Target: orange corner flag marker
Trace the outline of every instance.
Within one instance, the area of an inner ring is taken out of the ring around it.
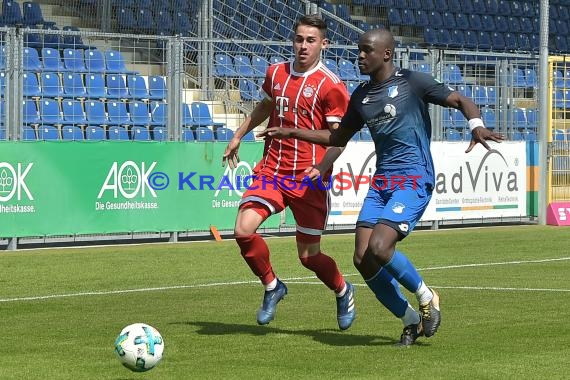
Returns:
[[[218,230],[215,226],[211,225],[210,228],[211,233],[217,242],[218,241],[222,241],[222,238]]]

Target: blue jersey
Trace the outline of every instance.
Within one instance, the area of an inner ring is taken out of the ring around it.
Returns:
[[[358,131],[366,124],[370,131],[375,144],[376,156],[376,173],[391,172],[403,170],[425,176],[426,183],[434,184],[434,173],[433,162],[430,150],[431,128],[431,122],[428,110],[429,103],[442,105],[453,90],[428,74],[402,69],[398,69],[388,79],[382,82],[364,82],[355,90],[351,97],[347,112],[342,120],[341,127]]]

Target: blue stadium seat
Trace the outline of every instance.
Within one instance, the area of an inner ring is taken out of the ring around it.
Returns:
[[[38,72],[42,70],[42,64],[41,64],[38,52],[35,48],[25,47],[23,50],[23,64],[24,70]]]
[[[528,68],[524,70],[524,74],[527,87],[538,88],[538,81],[537,74],[535,70],[531,68]]]
[[[42,12],[41,7],[39,3],[31,2],[32,1],[27,1],[22,4],[23,24],[27,26],[32,26],[36,27],[38,25],[43,25],[45,21]]]
[[[559,109],[565,109],[566,107],[566,103],[564,99],[564,91],[559,89],[554,89],[552,92],[552,99],[554,108]]]
[[[491,35],[486,31],[479,31],[477,34],[478,44],[478,48],[481,50],[489,50],[493,47],[492,42]]]
[[[231,129],[224,127],[218,127],[215,132],[217,141],[225,141],[225,142],[229,141],[233,138],[234,134],[234,133]]]
[[[84,58],[87,73],[103,73],[106,69],[104,57],[103,53],[99,50],[95,49],[92,49],[85,51]]]
[[[451,109],[442,107],[441,109],[442,113],[441,112],[442,120],[442,126],[444,130],[448,129],[453,127],[451,117],[450,110]]]
[[[149,126],[151,123],[151,118],[148,105],[147,103],[140,101],[131,101],[128,108],[130,117],[133,125],[140,126]]]
[[[225,124],[223,123],[214,122],[207,104],[202,102],[191,102],[191,111],[193,118],[193,125],[198,126],[211,126],[215,128],[225,126]]]
[[[456,129],[462,130],[463,129],[467,126],[467,121],[462,113],[462,112],[457,109],[451,109],[449,110],[451,121],[452,126]]]
[[[69,125],[87,125],[88,121],[85,117],[82,104],[79,100],[73,99],[67,99],[62,102],[63,120],[64,124]]]
[[[64,95],[67,97],[80,98],[84,98],[87,94],[83,80],[82,74],[78,73],[70,73],[72,72],[63,74],[63,85]]]
[[[124,32],[131,33],[135,32],[137,27],[137,21],[133,9],[126,7],[122,7],[116,9],[115,17],[117,21],[117,25],[120,31]]]
[[[239,88],[240,96],[241,100],[246,101],[258,101],[262,100],[262,96],[256,83],[250,79],[239,79]]]
[[[327,68],[333,73],[338,76],[340,75],[338,66],[335,60],[331,59],[323,59],[322,61],[325,67]]]
[[[518,87],[520,88],[527,87],[526,79],[524,75],[524,71],[521,69],[517,67],[513,67],[510,71],[507,81],[508,84],[514,87]]]
[[[237,74],[241,77],[250,78],[254,77],[254,70],[250,58],[245,55],[239,54],[234,56],[234,67]]]
[[[511,1],[511,14],[514,16],[522,16],[523,14],[523,10],[521,2],[517,0],[513,0],[515,1]]]
[[[524,109],[520,108],[513,108],[511,111],[512,115],[511,116],[511,125],[513,129],[523,130],[527,128],[527,122],[526,113]]]
[[[97,100],[89,100],[85,102],[85,112],[88,125],[95,126],[107,126],[109,123],[105,109],[105,103]]]
[[[345,82],[349,95],[353,95],[352,94],[357,87],[358,87],[359,83],[360,82],[352,81],[347,81],[349,82]]]
[[[508,31],[511,33],[516,34],[522,32],[523,32],[520,22],[519,17],[515,16],[510,16],[507,18],[508,26]]]
[[[515,34],[508,32],[503,35],[505,44],[505,50],[509,52],[513,52],[518,50],[518,42]]]
[[[399,9],[395,8],[389,8],[388,11],[388,21],[390,25],[395,26],[402,25],[402,18]]]
[[[440,28],[444,27],[442,16],[440,12],[438,11],[432,11],[428,13],[428,17],[430,28],[432,28],[436,30]]]
[[[54,126],[50,125],[42,125],[37,128],[37,136],[38,140],[49,141],[56,141],[60,139],[59,132],[58,128]]]
[[[26,97],[40,97],[42,94],[38,78],[35,72],[24,72],[23,77],[23,95]]]
[[[85,86],[87,97],[91,99],[104,99],[108,98],[103,75],[104,74],[96,73],[85,74]]]
[[[110,125],[117,126],[129,126],[133,124],[131,120],[127,110],[126,103],[122,102],[115,101],[111,101],[106,104],[107,108],[107,113]]]
[[[363,127],[360,131],[360,140],[363,141],[371,141],[373,140],[371,134],[371,133],[368,127]]]
[[[36,132],[35,128],[33,128],[29,126],[23,126],[21,129],[21,140],[26,141],[36,141],[37,139]]]
[[[192,142],[196,140],[194,135],[194,131],[192,129],[183,127],[181,130],[182,137],[182,141],[187,142]]]
[[[484,106],[488,104],[488,100],[487,91],[485,86],[477,85],[476,85],[472,87],[473,91],[472,96],[474,103],[480,106]]]
[[[174,27],[173,19],[170,10],[165,9],[155,11],[154,16],[154,22],[156,29],[157,34],[162,35],[171,35],[173,31]],[[159,5],[163,2],[155,2],[155,4]]]
[[[127,130],[122,126],[112,126],[108,128],[108,140],[115,141],[126,141],[130,140],[129,134]]]
[[[482,15],[481,18],[481,26],[483,31],[491,32],[496,31],[496,27],[494,17],[490,15]]]
[[[446,139],[449,141],[462,141],[462,133],[453,128],[450,128],[446,130]]]
[[[470,14],[469,17],[469,21],[470,29],[476,32],[482,31],[483,27],[481,17],[479,14]]]
[[[166,127],[162,126],[155,126],[152,130],[152,139],[155,141],[164,141],[168,140],[168,136],[167,134]]]
[[[192,34],[193,30],[191,21],[192,19],[187,12],[178,11],[173,13],[174,33],[179,34],[183,34],[185,35]]]
[[[359,80],[359,75],[357,71],[353,62],[348,60],[349,59],[339,58],[338,63],[339,75],[342,80],[349,81],[354,81]]]
[[[486,128],[490,129],[494,129],[497,125],[497,121],[495,111],[491,108],[487,107],[483,107],[481,110],[481,117],[484,123]]]
[[[148,128],[144,126],[134,126],[131,131],[132,139],[134,141],[149,141],[150,139],[150,134]]]
[[[486,7],[485,0],[471,0],[472,6],[473,8],[473,12],[479,14],[487,14],[487,10]]]
[[[63,40],[63,36],[58,33],[51,33],[47,32],[47,33],[43,35],[43,48],[47,48],[54,49],[57,51],[64,48]],[[43,30],[55,30],[59,31],[59,28],[55,25],[48,24],[44,24]],[[43,53],[42,56],[43,58]],[[63,61],[62,64],[63,66]]]
[[[429,46],[438,46],[439,44],[439,37],[437,31],[431,28],[428,27],[424,29],[423,36],[424,42]]]
[[[443,80],[445,83],[454,84],[461,84],[465,83],[465,81],[462,75],[461,70],[458,65],[451,64],[450,65],[446,65],[444,68],[443,75]]]
[[[517,36],[518,43],[518,47],[520,51],[531,51],[532,49],[530,44],[530,40],[527,34],[523,33],[519,33]]]
[[[84,137],[83,132],[81,128],[77,126],[73,126],[69,125],[71,126],[63,126],[61,129],[62,140],[80,141],[84,141]]]
[[[402,25],[407,26],[417,25],[417,22],[415,16],[415,11],[412,9],[404,8],[406,9],[402,9],[401,16],[402,17],[401,22]],[[427,22],[427,17],[426,20]]]
[[[66,48],[64,49],[63,58],[65,68],[69,71],[82,73],[87,71],[86,69],[82,50]]]
[[[462,30],[469,30],[470,26],[469,24],[469,20],[468,16],[464,13],[458,13],[456,14],[455,15],[456,25],[457,29]]]
[[[102,127],[98,126],[89,126],[85,128],[85,139],[91,141],[95,141],[106,140],[106,136],[105,131]]]
[[[26,27],[23,32],[24,36],[24,47],[37,49],[41,49],[43,46],[43,36],[38,33],[33,32],[33,29],[28,29],[30,28]]]
[[[214,141],[215,137],[213,131],[208,127],[203,126],[199,126],[195,128],[196,141],[204,141],[202,142],[209,141]]]
[[[149,94],[146,83],[145,79],[140,75],[136,74],[134,75],[128,75],[127,80],[128,94],[130,98],[135,99],[149,99]]]
[[[107,94],[109,98],[118,99],[129,99],[129,93],[124,79],[121,74],[110,74],[106,76],[106,82]]]
[[[254,142],[256,141],[255,136],[253,132],[254,131],[249,131],[251,132],[246,133],[243,137],[241,141],[244,142]]]
[[[504,38],[502,33],[494,32],[492,32],[491,35],[492,46],[492,50],[498,51],[502,51],[505,50],[506,46]]]
[[[55,73],[49,72],[41,72],[41,84],[42,94],[44,97],[59,98],[64,96],[63,88],[61,84],[59,76]]]
[[[20,6],[16,1],[4,0],[2,8],[2,14],[1,21],[2,23],[10,26],[14,26],[23,24],[23,18]]]
[[[450,34],[451,36],[451,40],[448,46],[452,48],[462,48],[465,44],[465,37],[464,32],[463,30],[453,29]]]
[[[4,72],[0,72],[0,97],[2,97],[3,98],[5,94],[6,84],[6,73]]]
[[[43,124],[56,125],[63,125],[63,120],[60,109],[59,103],[57,100],[49,98],[42,98],[39,103],[39,115],[41,120]]]
[[[182,125],[185,127],[193,127],[193,119],[192,117],[190,104],[184,103],[182,105]]]
[[[59,51],[53,48],[46,48],[41,49],[42,57],[42,62],[43,70],[56,73],[58,72],[62,72],[67,70],[64,65],[63,61],[62,61],[60,56]]]
[[[442,15],[442,19],[444,27],[451,30],[455,29],[457,25],[456,26],[456,21],[454,13],[448,12],[444,12]]]
[[[145,34],[151,34],[155,29],[153,17],[150,7],[146,8],[142,7],[139,8],[136,14],[136,26],[137,32]]]
[[[538,126],[539,122],[538,117],[538,109],[531,108],[527,108],[526,110],[527,122],[527,128],[530,130],[534,131],[538,130]]]
[[[214,58],[215,62],[214,63],[214,75],[221,77],[236,77],[238,76],[234,66],[232,58],[228,54],[216,53]]]
[[[110,49],[112,50],[105,51],[106,73],[127,74],[138,74],[138,71],[132,71],[127,69],[126,64],[122,55],[120,51]]]
[[[167,93],[166,85],[164,77],[160,76],[150,76],[148,80],[149,80],[149,100],[162,100],[166,99]]]
[[[89,46],[86,46],[83,42],[80,35],[78,34],[67,34],[63,36],[63,40],[60,46],[64,48],[75,49],[83,49],[81,50],[89,49]],[[79,32],[79,28],[75,26],[64,26],[63,29],[65,31]]]
[[[151,119],[151,126],[166,126],[168,105],[165,103],[153,101],[150,105]]]
[[[23,101],[23,123],[26,125],[37,125],[41,124],[41,120],[39,116],[35,100],[27,99]]]
[[[462,85],[458,85],[456,89],[458,92],[464,96],[472,99],[473,97],[473,90],[471,86],[469,85],[460,84]]]
[[[266,72],[269,65],[269,62],[263,57],[256,55],[255,54],[252,58],[252,65],[254,76],[255,77],[260,78],[264,78]]]

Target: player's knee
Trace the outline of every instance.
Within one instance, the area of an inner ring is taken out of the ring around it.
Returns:
[[[367,250],[380,264],[384,265],[389,262],[394,248],[391,242],[386,241],[382,236],[372,236],[369,242]]]

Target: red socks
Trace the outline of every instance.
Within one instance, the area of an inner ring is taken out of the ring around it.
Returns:
[[[267,244],[259,234],[250,234],[252,235],[239,236],[235,236],[235,239],[241,250],[241,254],[255,275],[259,277],[263,285],[267,285],[276,278],[271,266],[269,258],[270,254]]]
[[[314,272],[323,283],[332,290],[338,293],[345,287],[345,281],[334,260],[321,252],[313,256],[304,257],[300,258],[302,265]]]

